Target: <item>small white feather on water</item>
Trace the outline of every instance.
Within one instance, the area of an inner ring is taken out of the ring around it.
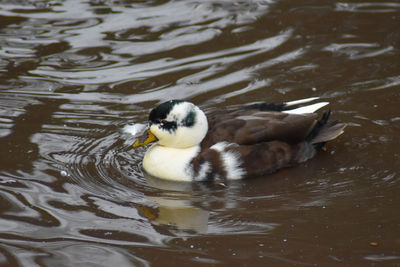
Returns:
[[[146,124],[136,123],[135,124],[129,125],[127,125],[122,129],[124,133],[132,135],[133,138],[141,136],[146,131],[147,127],[147,125]]]

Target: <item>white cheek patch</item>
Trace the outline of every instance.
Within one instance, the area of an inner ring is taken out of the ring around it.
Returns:
[[[219,152],[226,172],[227,179],[232,180],[237,180],[241,179],[245,176],[246,172],[243,168],[240,167],[241,164],[240,155],[238,152],[229,151],[228,148],[236,145],[225,142],[219,142],[211,147],[211,149],[213,149]]]

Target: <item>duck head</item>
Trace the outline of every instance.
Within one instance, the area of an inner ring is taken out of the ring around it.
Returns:
[[[206,134],[208,129],[207,119],[203,111],[193,104],[189,102],[178,100],[173,100],[162,103],[151,111],[149,117],[149,127],[147,139],[143,142],[135,141],[134,147],[145,145],[153,141],[158,140],[158,144],[162,146],[177,148],[186,148],[196,146],[202,141]]]

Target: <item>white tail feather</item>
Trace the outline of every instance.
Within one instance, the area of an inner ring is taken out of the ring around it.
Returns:
[[[297,108],[296,109],[284,111],[285,113],[292,114],[299,114],[312,113],[325,106],[329,104],[329,102],[319,102],[321,103],[317,103],[310,105],[306,106]],[[296,101],[291,101],[293,102],[288,102],[291,103]]]
[[[284,103],[286,104],[286,106],[290,106],[302,104],[306,103],[319,99],[319,97],[311,97],[309,98],[308,98],[297,100],[292,101]]]

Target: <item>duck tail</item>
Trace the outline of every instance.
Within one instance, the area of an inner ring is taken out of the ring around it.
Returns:
[[[331,112],[330,110],[325,112],[320,120],[318,120],[316,124],[308,136],[307,135],[306,141],[313,145],[316,150],[320,149],[324,146],[326,142],[334,139],[343,133],[346,126],[344,123],[340,123],[336,120],[332,121],[328,121],[330,116]]]

